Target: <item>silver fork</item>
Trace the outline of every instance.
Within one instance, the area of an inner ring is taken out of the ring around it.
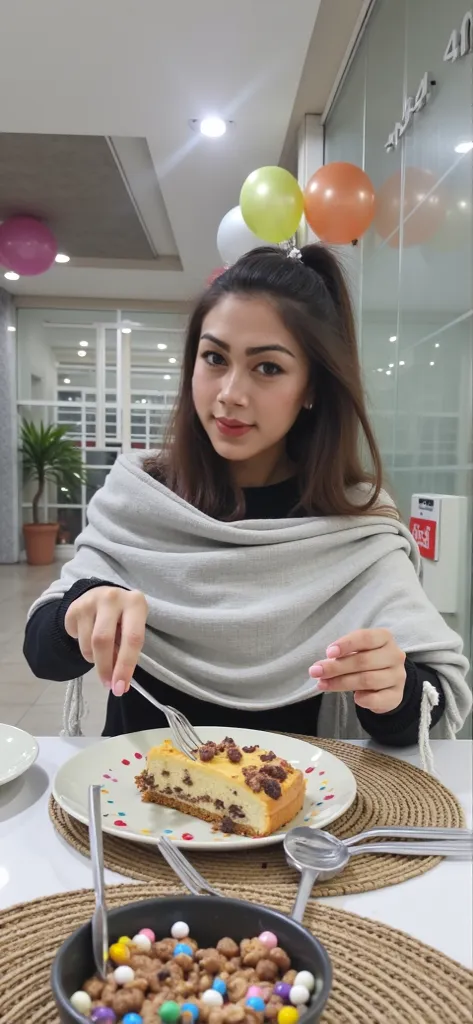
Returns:
[[[202,892],[219,897],[223,894],[211,886],[199,873],[181,852],[178,847],[164,836],[160,836],[157,841],[158,848],[163,857],[172,869],[178,876],[191,893],[199,896]]]
[[[170,706],[164,705],[157,700],[150,694],[134,679],[131,679],[131,686],[165,715],[169,725],[174,746],[192,760],[197,760],[195,752],[197,748],[204,744],[187,718],[179,711]]]

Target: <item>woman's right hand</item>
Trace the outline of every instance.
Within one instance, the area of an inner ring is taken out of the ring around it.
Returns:
[[[77,639],[83,657],[95,666],[103,684],[112,689],[116,697],[128,691],[144,641],[148,609],[148,604],[143,593],[105,585],[91,589],[70,604],[65,617],[65,628],[70,637]]]

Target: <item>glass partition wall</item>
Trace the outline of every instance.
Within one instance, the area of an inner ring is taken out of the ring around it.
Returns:
[[[365,168],[378,193],[375,223],[356,248],[348,247],[342,255],[348,262],[358,320],[360,350],[372,419],[382,452],[388,483],[404,518],[409,520],[412,493],[425,492],[464,495],[471,499],[473,487],[473,77],[473,21],[463,0],[377,0],[325,127],[325,161],[348,160]],[[469,597],[452,624],[462,633],[467,651],[472,649],[471,587]]]
[[[18,403],[19,426],[23,418],[46,424],[56,423],[67,426],[69,435],[80,448],[87,471],[87,482],[73,490],[49,484],[44,493],[42,511],[44,521],[57,519],[60,523],[59,543],[72,543],[85,524],[87,503],[102,484],[118,452],[138,448],[160,447],[178,388],[186,323],[186,314],[119,310],[104,311],[37,309],[19,309],[18,314]],[[30,521],[31,487],[22,493],[23,522]]]

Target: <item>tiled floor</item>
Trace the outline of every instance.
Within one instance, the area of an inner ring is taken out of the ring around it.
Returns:
[[[0,565],[0,722],[17,725],[36,735],[58,735],[62,726],[62,712],[66,684],[36,679],[28,667],[22,652],[24,626],[28,609],[34,600],[60,573],[60,563],[45,567],[30,567],[22,563],[14,566]],[[84,696],[89,709],[83,724],[83,732],[87,735],[100,735],[105,717],[106,694],[93,669],[84,679]]]

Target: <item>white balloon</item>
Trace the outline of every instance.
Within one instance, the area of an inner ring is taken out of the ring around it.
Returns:
[[[217,247],[223,264],[228,266],[236,262],[241,256],[255,248],[272,244],[258,237],[249,229],[244,220],[241,211],[240,206],[236,206],[224,216],[219,226],[217,234]]]

